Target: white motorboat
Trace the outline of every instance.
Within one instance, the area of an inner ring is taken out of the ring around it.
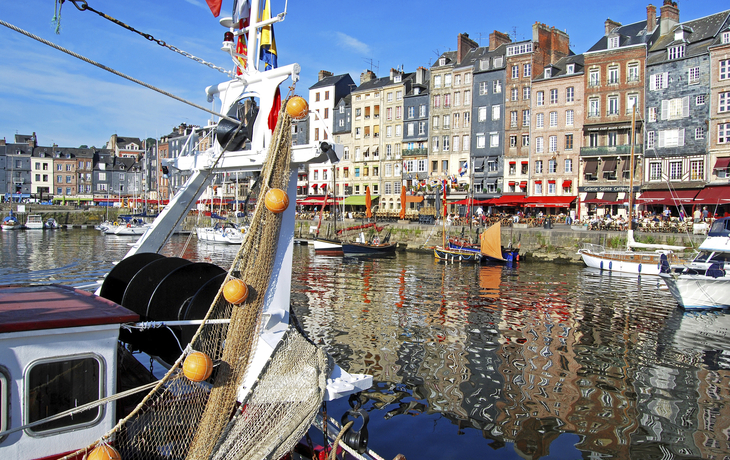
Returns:
[[[59,223],[53,218],[48,218],[43,225],[44,230],[45,229],[58,229],[61,227]]]
[[[276,15],[257,1],[250,3],[251,24],[245,29],[229,17],[219,21],[226,28],[224,47],[234,66],[229,80],[207,88],[208,97],[222,108],[208,148],[203,151],[186,144],[181,155],[164,161],[172,175],[182,172],[188,179],[179,187],[168,205],[107,276],[95,294],[67,288],[29,286],[0,288],[0,316],[15,319],[0,324],[0,455],[18,460],[48,458],[117,458],[107,450],[114,448],[122,458],[283,458],[308,431],[324,401],[350,396],[372,386],[372,376],[346,373],[289,322],[295,214],[297,171],[300,164],[340,161],[343,148],[324,142],[292,146],[292,117],[284,107],[297,97],[280,102],[280,85],[290,78],[292,91],[301,71],[298,64],[264,67],[258,52],[267,37],[272,40],[271,26],[285,19],[286,11]],[[215,173],[241,171],[262,177],[261,190],[246,239],[229,270],[159,254]],[[149,376],[149,356],[162,356],[170,368],[161,376]],[[144,365],[124,363],[125,344],[148,355]],[[237,54],[233,39],[247,34],[248,55]],[[306,102],[298,97],[296,116],[307,116]],[[235,297],[223,294],[229,280],[239,288]],[[335,138],[321,119],[309,121],[320,124],[328,139]],[[118,379],[131,379],[128,386],[118,386]],[[147,394],[125,404],[126,397]],[[187,366],[196,357],[198,366]]]
[[[25,225],[27,229],[41,230],[44,229],[44,224],[41,215],[35,214],[30,214],[27,219]]]
[[[676,251],[687,249],[683,246],[643,244],[635,242],[633,238],[633,230],[628,230],[628,238],[627,249],[608,249],[601,245],[585,243],[578,252],[587,266],[607,271],[627,273],[642,275],[659,275],[662,256],[666,257],[670,264],[679,264],[683,261]],[[644,246],[653,247],[655,251],[637,251],[631,248]]]
[[[211,227],[196,227],[196,234],[199,240],[215,243],[232,244],[242,244],[244,240],[246,228],[242,227],[240,228],[234,224],[229,222],[217,223]]]
[[[691,263],[678,267],[665,265],[663,271],[660,275],[673,295],[681,306],[687,310],[715,308],[730,308],[730,216],[713,221],[707,237],[699,247],[699,252]]]

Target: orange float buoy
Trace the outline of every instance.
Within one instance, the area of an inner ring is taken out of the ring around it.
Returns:
[[[213,369],[213,363],[211,358],[207,354],[195,351],[189,354],[185,359],[183,365],[183,373],[190,381],[199,382],[205,380],[210,377]]]
[[[223,291],[224,297],[227,301],[236,305],[240,304],[246,301],[249,294],[249,290],[247,285],[242,280],[234,278],[228,281],[225,285]]]
[[[267,208],[272,212],[276,214],[280,213],[286,210],[289,203],[289,199],[287,194],[282,190],[277,188],[273,188],[266,192],[265,199],[265,204]]]
[[[302,97],[298,96],[293,96],[287,103],[286,109],[288,114],[295,120],[300,120],[305,118],[308,114],[308,105],[306,101]]]
[[[88,456],[86,460],[121,460],[121,456],[119,452],[114,448],[106,444],[100,444],[94,448]]]

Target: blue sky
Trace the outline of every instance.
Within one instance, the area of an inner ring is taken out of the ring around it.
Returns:
[[[489,33],[497,29],[520,41],[530,37],[532,24],[538,21],[568,32],[573,52],[583,53],[602,37],[606,18],[627,24],[645,20],[647,0],[620,0],[604,3],[570,0],[559,2],[524,0],[513,4],[467,0],[453,2],[372,0],[368,2],[324,0],[289,0],[287,20],[275,26],[280,65],[298,62],[303,70],[295,92],[306,97],[310,86],[315,83],[319,69],[341,74],[348,72],[357,83],[361,72],[372,67],[378,76],[386,76],[391,68],[402,66],[407,73],[421,66],[429,67],[442,52],[455,49],[457,34],[466,33],[483,46],[487,46]],[[114,134],[139,138],[164,136],[180,123],[204,125],[210,115],[135,84],[0,26],[0,137],[12,142],[15,134],[37,133],[39,144],[77,147],[83,144],[101,146]],[[112,68],[207,108],[204,87],[224,81],[224,75],[149,41],[88,11],[80,12],[67,0],[62,7],[60,35],[53,31],[54,0],[3,1],[0,9],[2,20]],[[225,30],[211,13],[204,0],[131,0],[117,1],[87,0],[88,5],[189,53],[221,67],[230,68],[230,58],[219,49]],[[699,18],[723,10],[722,2],[704,0],[678,2],[681,21]],[[223,0],[221,17],[229,15],[234,0]],[[273,13],[284,11],[284,0],[271,0]],[[658,11],[662,0],[652,2]]]

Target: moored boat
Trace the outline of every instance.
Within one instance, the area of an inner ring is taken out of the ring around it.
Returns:
[[[245,228],[241,228],[230,222],[217,222],[211,227],[196,227],[196,233],[198,240],[215,243],[234,244],[242,244],[245,236]]]
[[[44,222],[43,227],[45,229],[58,229],[61,227],[59,223],[53,218],[49,218]]]
[[[23,225],[19,222],[16,216],[11,211],[10,215],[5,217],[0,225],[3,230],[15,230],[22,229]]]
[[[719,308],[730,308],[730,216],[713,221],[707,237],[699,247],[699,252],[690,263],[680,266],[673,266],[665,261],[661,276],[669,290],[683,308],[689,310]]]
[[[24,227],[28,229],[42,230],[44,228],[44,224],[41,215],[35,214],[29,214]]]
[[[365,237],[364,233],[361,233],[358,239],[354,241],[342,243],[342,251],[345,256],[358,256],[362,257],[367,256],[382,256],[395,254],[397,247],[397,242],[390,242],[390,233],[381,241],[380,236],[376,236],[369,240]]]

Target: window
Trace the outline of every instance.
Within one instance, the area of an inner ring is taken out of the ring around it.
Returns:
[[[542,160],[536,160],[535,163],[535,173],[537,174],[541,174],[543,171],[543,164]]]
[[[566,88],[566,102],[574,102],[574,96],[575,90],[574,92],[574,87],[570,87]]]
[[[565,173],[572,173],[573,168],[572,167],[572,159],[565,159],[564,164]]]
[[[548,184],[548,194],[554,195],[556,192],[556,183],[553,181],[549,181]]]
[[[656,122],[657,120],[657,108],[655,107],[649,107],[648,110],[648,121],[651,122]]]
[[[704,180],[704,160],[692,160],[690,163],[690,180]]]
[[[682,172],[682,161],[671,161],[669,164],[669,179],[676,181],[681,180]]]
[[[719,63],[719,80],[723,80],[730,79],[730,59],[726,59],[728,60],[720,60]]]
[[[470,113],[468,112],[464,112],[463,115],[463,127],[465,127],[465,128],[469,126],[470,118]]]
[[[89,355],[50,360],[44,360],[33,363],[27,372],[25,383],[28,389],[28,404],[25,408],[24,422],[31,423],[87,403],[95,401],[102,397],[103,368],[100,359],[95,356]],[[93,424],[103,416],[102,408],[97,407],[36,426],[27,429],[36,433],[56,432],[66,429],[72,429]]]
[[[479,148],[484,148],[486,145],[486,138],[484,133],[477,133],[476,136],[477,143],[476,147]]]
[[[536,115],[536,122],[535,127],[538,128],[543,128],[544,126],[544,115],[543,113],[539,113],[537,114]]]
[[[627,97],[627,114],[631,114],[635,107],[636,108],[638,114],[638,95],[636,94],[629,94]]]
[[[513,79],[519,78],[519,66],[517,65],[513,65],[511,69],[511,74]]]
[[[487,110],[486,106],[483,106],[478,108],[478,121],[481,122],[486,121],[487,117]]]
[[[639,67],[638,63],[632,63],[627,66],[627,82],[638,82],[639,80]]]
[[[550,102],[551,104],[555,104],[558,103],[558,90],[556,89],[551,89],[550,92]]]
[[[574,111],[572,110],[566,110],[566,126],[573,126],[574,122]]]
[[[591,117],[596,117],[600,116],[600,100],[597,98],[592,98],[590,99],[589,100],[589,111],[588,116]]]
[[[459,113],[455,113],[453,116],[453,125],[452,125],[455,129],[459,127],[460,114]]]
[[[437,75],[435,76],[434,77],[434,88],[440,88],[441,86],[442,77],[441,75]],[[442,64],[441,64],[439,65],[444,65]]]
[[[543,153],[543,139],[542,137],[538,137],[536,138],[535,139],[535,149],[536,153]],[[536,172],[542,172],[537,170],[536,170]]]
[[[677,98],[669,100],[662,100],[661,115],[662,120],[673,120],[683,118],[689,116],[689,96],[682,98]]]
[[[705,95],[703,94],[701,95],[697,95],[695,101],[696,105],[704,105],[705,103]]]
[[[439,126],[440,117],[436,116],[434,116],[433,118],[432,116],[432,120],[433,126],[434,128],[438,128]]]
[[[718,103],[718,112],[726,112],[730,111],[730,92],[722,92],[719,94]]]
[[[459,92],[455,92],[454,95],[454,106],[460,106],[461,104],[461,93]]]
[[[725,144],[730,143],[730,123],[718,123],[718,144]]]
[[[530,144],[529,140],[530,138],[528,134],[523,134],[522,137],[522,146],[525,147],[529,146]]]
[[[494,80],[493,83],[493,93],[496,94],[501,93],[502,91],[502,84],[500,80]]]
[[[698,84],[700,80],[700,68],[698,67],[693,67],[688,70],[688,83],[689,85]]]
[[[547,150],[551,153],[557,152],[557,136],[552,135],[554,136],[549,136],[549,147],[548,145],[549,150]],[[553,171],[549,171],[551,172],[555,172],[554,169]],[[553,159],[551,161],[554,163]]]
[[[511,111],[510,114],[510,127],[514,127],[513,128],[518,126],[518,112],[516,111]]]
[[[531,75],[531,64],[528,63],[523,65],[523,73],[524,77],[530,77]],[[530,42],[530,48],[532,48],[532,44]]]
[[[532,52],[532,42],[528,42],[524,43],[518,44],[511,46],[509,46],[506,51],[506,56],[510,56],[527,53]]]
[[[593,87],[598,86],[599,86],[600,82],[600,73],[598,69],[593,69],[589,71],[589,86]]]
[[[535,195],[542,195],[542,185],[541,181],[536,181],[535,184]]]
[[[452,143],[453,149],[455,152],[459,150],[459,136],[453,136]]]
[[[511,98],[509,98],[513,101],[517,101],[519,96],[519,92],[518,88],[512,88],[511,91]]]
[[[479,85],[479,93],[480,95],[484,95],[488,94],[488,82],[484,81],[486,82],[480,82]]]
[[[517,146],[517,136],[515,135],[510,135],[510,147],[513,148]]]
[[[721,36],[721,43],[726,44],[730,43],[730,31],[725,31],[727,32],[723,32]]]
[[[705,138],[705,134],[704,127],[700,127],[702,126],[695,128],[695,138],[696,140],[700,140]]]
[[[539,106],[543,106],[544,104],[544,93],[543,91],[540,91],[536,92],[536,105]]]
[[[450,74],[446,74],[444,77],[444,87],[449,88],[447,87],[451,87],[452,81],[452,75]]]
[[[549,119],[550,127],[557,127],[558,123],[557,124],[558,115],[557,117],[557,112],[550,112],[549,115]]]
[[[465,90],[464,93],[463,105],[467,106],[470,105],[470,92],[469,90]]]
[[[433,136],[432,139],[432,149],[434,152],[438,152],[439,150],[439,137],[437,136]]]
[[[649,165],[649,180],[652,181],[660,181],[661,179],[661,163],[659,162],[651,162]]]
[[[450,128],[451,118],[450,120],[450,115],[444,115],[443,118],[443,129],[448,129]]]
[[[684,146],[684,129],[682,128],[680,129],[675,129],[660,131],[658,133],[657,147],[660,148],[666,147],[664,148],[679,147]]]
[[[490,133],[490,147],[498,147],[499,145],[499,134],[497,133]]]
[[[526,100],[530,99],[530,87],[523,87],[523,99]]]
[[[608,115],[618,115],[619,111],[618,97],[616,96],[609,96],[608,99]]]
[[[434,108],[439,108],[440,106],[440,95],[435,95],[433,100],[433,104]]]
[[[497,161],[493,160],[489,160],[487,163],[487,168],[488,172],[494,172],[498,171],[498,166]]]
[[[467,151],[469,150],[470,142],[470,135],[463,135],[462,140],[462,149],[463,151]]]
[[[649,131],[645,134],[647,134],[647,149],[654,149],[655,147],[655,132],[653,131]]]
[[[501,116],[501,106],[499,105],[495,105],[493,106],[492,107],[492,120],[500,120]]]
[[[619,46],[619,38],[621,38],[617,35],[618,36],[612,36],[608,38],[608,49],[612,49],[620,47]]]
[[[523,122],[521,126],[526,127],[530,126],[530,110],[528,109],[526,109],[522,111]]]
[[[680,58],[684,57],[685,53],[685,48],[684,44],[680,44],[682,45],[673,46],[668,48],[668,59],[671,60]]]
[[[565,137],[565,150],[573,150],[573,134],[566,134]]]
[[[617,145],[617,133],[616,131],[612,131],[607,134],[607,144],[612,147]]]
[[[650,77],[650,90],[654,91],[668,88],[668,72],[659,73],[655,74]]]
[[[566,67],[566,74],[573,74],[575,71],[575,64],[568,64]]]
[[[614,67],[609,67],[608,72],[608,83],[611,84],[618,84],[619,82],[619,70],[618,66],[612,66]]]

